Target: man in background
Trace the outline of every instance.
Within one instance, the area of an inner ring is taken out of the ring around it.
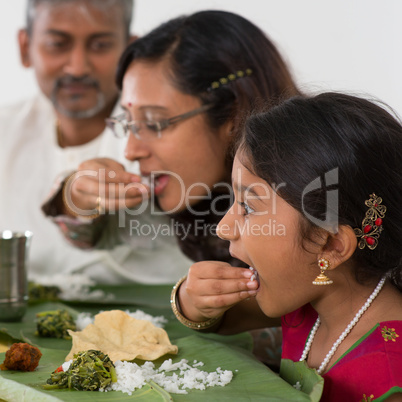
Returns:
[[[19,31],[18,38],[22,64],[28,68],[33,68],[41,93],[34,98],[15,105],[0,109],[0,230],[24,231],[30,229],[34,234],[29,255],[29,277],[34,279],[61,273],[84,272],[99,282],[116,283],[131,281],[147,283],[172,283],[187,271],[190,261],[182,255],[177,246],[174,236],[166,236],[155,239],[145,237],[138,240],[138,248],[121,245],[107,251],[95,250],[83,251],[71,246],[65,241],[57,227],[42,212],[41,207],[51,188],[57,185],[84,160],[100,157],[110,157],[125,165],[124,154],[125,140],[117,140],[105,126],[105,118],[120,112],[118,104],[119,93],[115,83],[115,72],[119,58],[129,41],[135,39],[129,34],[133,8],[133,0],[28,0],[26,28]],[[160,224],[165,218],[153,218],[150,224]]]

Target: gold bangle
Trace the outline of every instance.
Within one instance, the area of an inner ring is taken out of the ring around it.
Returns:
[[[96,204],[97,204],[95,209],[96,213],[88,215],[83,215],[78,213],[71,208],[68,201],[66,191],[67,184],[74,175],[77,172],[75,172],[70,175],[67,178],[64,183],[62,191],[62,199],[64,207],[65,207],[69,214],[75,217],[83,218],[88,219],[94,219],[100,216],[101,212],[102,212],[101,205],[101,197],[97,197]]]
[[[176,301],[176,297],[178,290],[182,283],[186,280],[187,276],[184,276],[175,284],[172,290],[171,295],[171,299],[170,301],[172,310],[179,322],[191,329],[197,330],[201,330],[206,329],[213,327],[216,323],[220,321],[221,317],[211,318],[207,320],[202,322],[198,322],[192,321],[183,316],[180,312],[177,306]]]

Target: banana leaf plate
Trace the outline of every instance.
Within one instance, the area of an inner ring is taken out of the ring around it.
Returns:
[[[216,386],[202,391],[198,390],[189,390],[187,395],[177,394],[168,394],[158,387],[147,385],[130,395],[117,391],[107,393],[64,390],[44,391],[41,387],[54,369],[63,362],[68,350],[41,348],[43,356],[37,369],[33,372],[26,373],[11,371],[4,371],[0,373],[0,394],[3,399],[10,402],[35,401],[45,402],[50,401],[123,401],[127,400],[150,401],[162,401],[166,400],[183,401],[267,401],[311,401],[310,396],[303,392],[297,390],[254,358],[245,350],[194,335],[177,340],[176,344],[179,348],[179,354],[171,359],[176,362],[184,358],[191,362],[195,360],[201,361],[205,364],[201,369],[205,371],[214,371],[219,367],[225,370],[231,370],[234,375],[231,383],[224,387]],[[162,362],[163,358],[155,362],[156,366]],[[0,359],[4,359],[4,354],[0,354]]]
[[[142,303],[137,303],[133,300],[127,304],[128,294],[126,290],[116,296],[116,302],[111,304],[78,303],[36,303],[30,306],[23,320],[18,323],[0,323],[0,343],[10,344],[16,341],[27,342],[39,347],[43,355],[37,369],[33,372],[0,371],[0,401],[14,402],[81,401],[162,401],[166,400],[187,401],[319,401],[319,387],[315,393],[310,391],[323,379],[319,376],[314,376],[307,367],[300,369],[295,375],[294,370],[285,369],[289,376],[282,378],[256,359],[251,353],[252,345],[251,336],[247,333],[230,336],[197,333],[181,325],[170,310],[168,288],[148,286],[148,291],[142,291]],[[233,380],[224,387],[217,386],[202,390],[189,390],[187,395],[168,393],[155,384],[151,383],[137,390],[131,395],[118,391],[106,392],[95,392],[68,390],[58,390],[46,391],[41,388],[53,371],[63,362],[71,347],[71,340],[42,338],[35,335],[36,328],[35,317],[38,312],[59,309],[67,309],[74,316],[83,311],[95,314],[102,310],[120,309],[134,311],[138,308],[147,313],[156,316],[163,315],[168,321],[164,327],[173,343],[179,347],[179,353],[175,356],[167,355],[156,361],[154,365],[159,366],[165,359],[172,358],[174,363],[186,358],[191,363],[195,360],[204,362],[203,371],[213,372],[219,367],[233,372]],[[302,392],[293,387],[296,381],[302,381]],[[5,353],[0,353],[0,364],[5,359]],[[306,378],[309,383],[304,384]]]

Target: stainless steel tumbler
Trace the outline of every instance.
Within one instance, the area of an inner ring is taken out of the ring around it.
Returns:
[[[18,321],[22,319],[26,311],[28,299],[27,272],[27,266],[29,250],[32,237],[32,233],[28,231],[20,233],[7,230],[0,233],[0,321]]]

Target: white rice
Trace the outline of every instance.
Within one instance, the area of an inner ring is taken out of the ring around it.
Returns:
[[[222,387],[230,383],[233,377],[233,372],[228,370],[222,370],[219,366],[214,373],[199,370],[196,366],[204,366],[203,362],[194,362],[192,366],[189,365],[187,360],[183,359],[176,363],[172,363],[172,359],[168,359],[163,362],[159,369],[156,369],[154,363],[147,361],[141,366],[135,363],[119,360],[114,363],[116,371],[117,382],[111,384],[105,389],[100,389],[101,392],[118,391],[131,395],[137,389],[141,389],[148,381],[153,381],[170,393],[183,394],[188,394],[187,390],[192,389],[204,390],[209,387],[218,386]],[[72,359],[62,364],[63,371],[67,371],[73,361]],[[174,373],[167,375],[166,373]]]
[[[297,380],[296,384],[293,385],[294,388],[300,391],[302,387],[301,386],[300,382],[298,381]]]
[[[132,396],[132,392],[143,387],[149,381],[153,381],[170,393],[187,394],[187,390],[192,389],[204,390],[209,387],[218,386],[224,386],[231,382],[233,376],[233,372],[228,370],[223,370],[219,367],[213,372],[208,372],[200,370],[196,367],[204,365],[204,362],[194,362],[192,366],[188,364],[188,360],[184,359],[176,363],[172,363],[172,359],[168,359],[163,362],[159,369],[156,369],[154,363],[147,361],[141,366],[134,363],[123,361],[116,361],[115,363],[117,378],[117,382],[111,384],[105,391],[117,390]]]
[[[69,368],[73,361],[72,358],[71,360],[67,361],[62,364],[62,368],[65,373]]]
[[[125,313],[136,319],[141,320],[145,320],[149,321],[157,327],[162,328],[169,321],[163,316],[153,316],[144,312],[140,310],[135,310],[137,311],[132,312],[128,310],[124,310]],[[83,312],[78,314],[76,321],[77,330],[81,331],[88,325],[94,323],[94,317],[91,313],[87,312]],[[103,312],[102,309],[99,313]]]
[[[93,323],[94,321],[94,317],[91,313],[87,312],[83,312],[79,313],[76,319],[76,327],[77,331],[81,331],[88,325]]]
[[[253,273],[251,277],[250,276],[250,281],[252,281],[256,280],[258,283],[259,285],[259,277],[258,273],[254,268],[250,266],[249,269]]]

